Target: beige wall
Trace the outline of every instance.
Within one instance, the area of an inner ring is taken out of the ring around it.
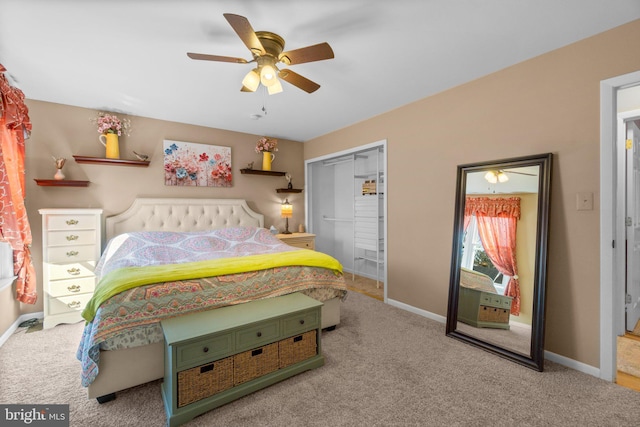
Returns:
[[[255,160],[255,169],[261,169],[261,156],[253,150],[259,136],[131,116],[133,132],[120,140],[120,157],[134,159],[132,150],[151,155],[151,162],[148,168],[79,164],[74,161],[72,155],[104,157],[104,147],[99,143],[95,125],[89,121],[96,116],[97,111],[64,105],[28,100],[29,115],[33,124],[33,132],[26,145],[26,177],[27,193],[26,204],[33,237],[32,254],[38,277],[38,293],[42,296],[41,245],[41,218],[37,209],[69,207],[104,209],[104,217],[124,211],[136,197],[227,198],[245,198],[252,209],[265,215],[265,227],[272,226],[284,230],[284,219],[280,219],[280,205],[286,196],[294,207],[294,215],[290,222],[290,229],[297,230],[298,224],[304,221],[304,194],[277,194],[275,188],[287,188],[285,177],[277,177],[241,174],[240,169]],[[232,147],[233,186],[229,188],[199,187],[166,187],[164,183],[162,143],[166,139]],[[304,188],[303,144],[293,141],[279,140],[273,170],[291,172],[295,188]],[[41,297],[35,306],[16,303],[11,290],[0,293],[0,336],[16,319],[18,315],[43,310]],[[87,188],[40,187],[35,184],[34,179],[52,179],[56,170],[52,156],[68,158],[63,170],[67,179],[91,181]]]
[[[538,57],[436,95],[305,143],[304,158],[308,159],[383,139],[388,140],[388,297],[433,313],[446,315],[454,205],[456,165],[549,152],[554,152],[550,227],[545,349],[592,366],[599,366],[599,93],[600,80],[640,70],[640,55],[630,53],[640,51],[640,19],[631,23]],[[595,208],[591,211],[576,211],[577,192],[594,192]]]

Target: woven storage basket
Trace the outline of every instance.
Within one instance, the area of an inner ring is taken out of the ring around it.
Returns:
[[[278,369],[278,342],[234,355],[234,385],[238,385],[269,373]]]
[[[300,335],[279,341],[279,358],[280,360],[279,367],[283,368],[317,355],[316,329]]]
[[[182,407],[230,388],[233,386],[233,369],[234,361],[232,356],[224,359],[203,365],[190,369],[178,372],[178,407]]]
[[[485,306],[480,306],[480,308],[478,316],[478,320],[483,321],[492,322],[496,322],[505,323],[509,321],[509,310],[505,309]]]

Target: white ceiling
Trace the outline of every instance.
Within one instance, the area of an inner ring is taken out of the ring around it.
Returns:
[[[304,141],[350,125],[592,35],[640,18],[640,0],[269,0],[178,0],[0,0],[0,62],[7,68],[10,79],[32,99],[300,141]],[[252,59],[249,52],[222,15],[227,12],[246,16],[254,29],[275,32],[286,39],[286,51],[327,41],[335,51],[335,59],[291,66],[292,70],[323,86],[311,95],[283,81],[284,93],[269,96],[261,92],[240,93],[241,80],[253,65],[190,60],[186,51]],[[263,105],[268,114],[254,121],[249,116],[262,113]]]

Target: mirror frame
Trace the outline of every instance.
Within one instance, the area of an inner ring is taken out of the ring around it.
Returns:
[[[539,371],[543,370],[544,358],[545,295],[548,253],[547,248],[549,229],[549,214],[551,183],[552,153],[536,155],[470,164],[459,165],[457,169],[457,182],[450,278],[450,283],[446,330],[446,335],[471,344],[498,355]],[[502,169],[520,167],[526,166],[539,166],[538,201],[534,275],[533,311],[532,315],[530,352],[529,356],[508,349],[467,334],[457,329],[457,320],[459,291],[461,254],[464,232],[464,214],[465,208],[467,175],[471,172],[479,172],[492,169]]]

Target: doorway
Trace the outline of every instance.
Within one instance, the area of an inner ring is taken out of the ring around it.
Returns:
[[[626,330],[625,320],[626,234],[626,225],[624,149],[625,136],[618,119],[618,96],[620,91],[640,86],[640,71],[606,80],[601,82],[601,97],[600,190],[601,199],[600,214],[600,378],[610,381],[615,381],[617,368],[617,337],[624,334]]]
[[[329,254],[342,263],[348,288],[383,301],[387,299],[386,261],[387,231],[387,181],[386,176],[387,160],[386,139],[369,144],[311,159],[305,161],[305,176],[306,184],[305,199],[306,223],[310,233],[315,234],[316,250]]]

